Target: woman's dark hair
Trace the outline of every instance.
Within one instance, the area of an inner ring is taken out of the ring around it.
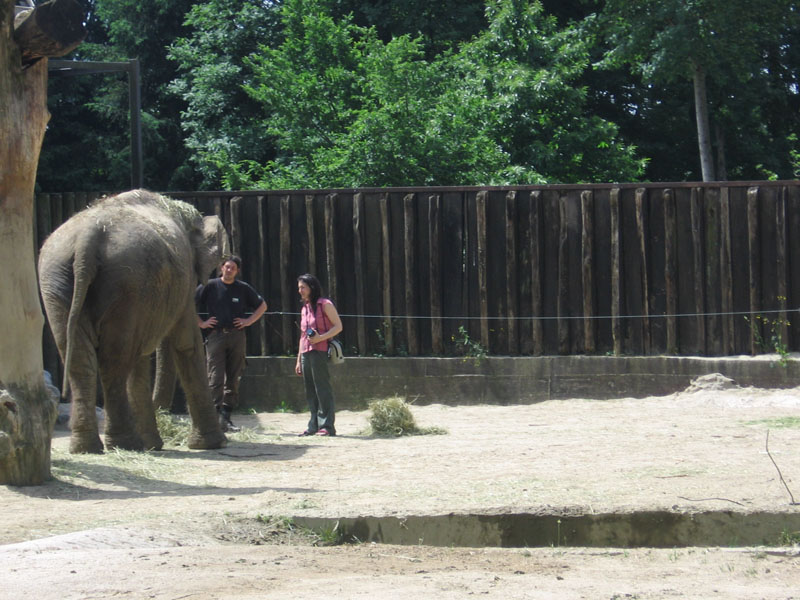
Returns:
[[[307,273],[298,277],[297,281],[305,283],[309,287],[311,292],[309,300],[310,307],[313,314],[316,310],[316,304],[320,297],[322,297],[322,289],[319,280],[313,275]]]

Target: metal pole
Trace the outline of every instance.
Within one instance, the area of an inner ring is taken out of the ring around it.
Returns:
[[[49,60],[48,67],[51,72],[66,74],[92,73],[96,74],[120,72],[127,72],[129,81],[130,138],[131,156],[131,185],[132,189],[143,187],[143,159],[141,125],[141,100],[140,69],[138,59],[133,59],[123,62],[102,62],[59,60]]]
[[[140,71],[139,63],[138,59],[130,59],[128,72],[129,78],[130,121],[131,165],[131,188],[135,189],[143,187],[143,170],[142,149]]]

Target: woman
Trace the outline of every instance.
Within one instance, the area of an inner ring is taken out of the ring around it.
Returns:
[[[299,435],[336,436],[335,423],[334,399],[328,372],[327,341],[341,332],[343,328],[338,312],[330,300],[322,297],[321,286],[317,278],[309,274],[303,274],[298,279],[298,291],[301,301],[301,332],[298,355],[295,371],[304,378],[305,392],[311,415],[307,429]]]

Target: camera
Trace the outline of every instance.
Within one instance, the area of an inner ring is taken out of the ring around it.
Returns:
[[[308,328],[306,331],[306,335],[309,337],[316,335],[316,331],[312,328]]]

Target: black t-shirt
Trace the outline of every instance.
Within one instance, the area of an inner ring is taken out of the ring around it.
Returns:
[[[217,321],[216,328],[234,328],[233,322],[235,318],[245,318],[247,313],[252,313],[265,300],[250,285],[237,279],[231,284],[224,283],[220,277],[208,281],[206,285],[198,288],[195,298],[199,314],[216,317]]]

